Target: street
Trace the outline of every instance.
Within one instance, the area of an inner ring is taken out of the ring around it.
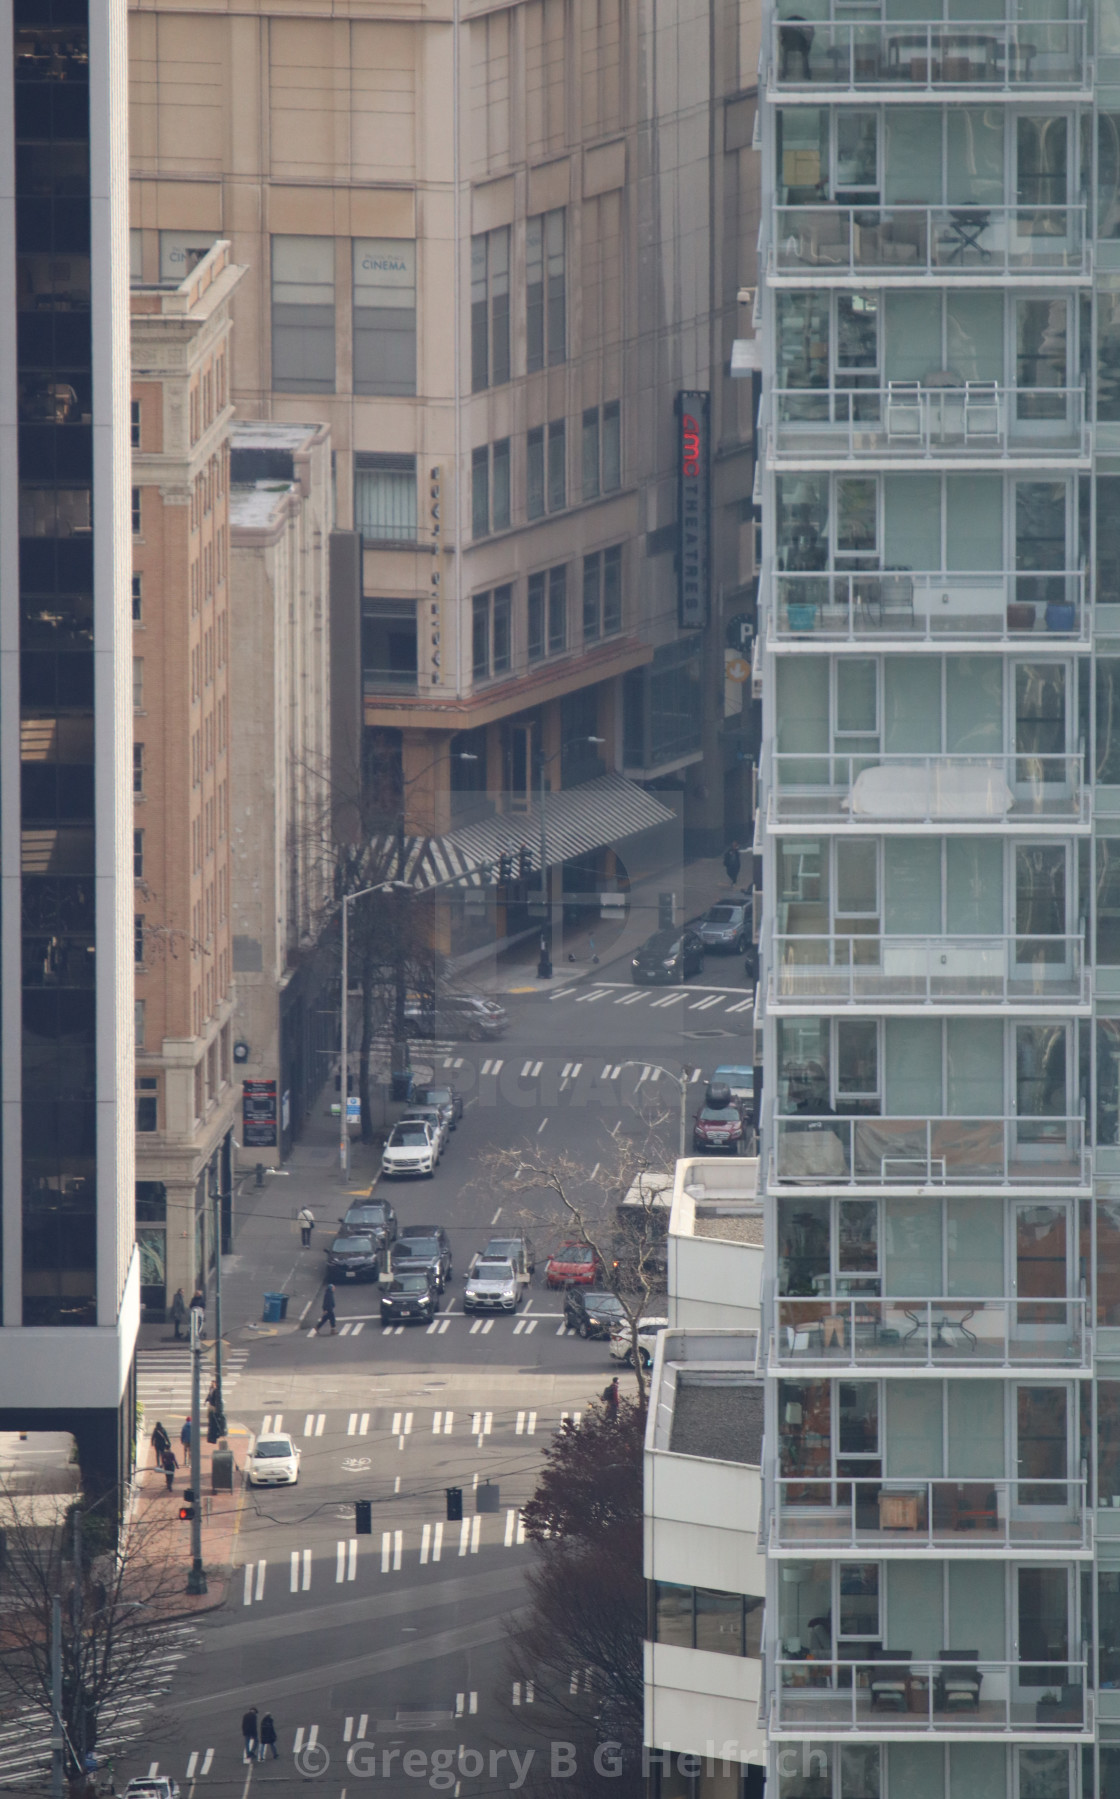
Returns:
[[[531,1730],[535,1693],[516,1663],[513,1630],[533,1549],[524,1543],[519,1509],[535,1489],[543,1448],[566,1417],[578,1417],[616,1370],[604,1341],[582,1341],[564,1328],[562,1295],[544,1287],[544,1263],[559,1234],[521,1195],[500,1191],[484,1159],[498,1149],[529,1146],[535,1155],[577,1155],[590,1184],[653,1129],[669,1170],[677,1148],[680,1068],[689,1067],[689,1118],[716,1064],[751,1060],[752,1012],[741,958],[708,958],[705,971],[682,988],[634,988],[616,963],[608,978],[504,994],[511,1028],[498,1043],[417,1047],[413,1060],[463,1092],[466,1111],[432,1179],[378,1182],[404,1225],[438,1221],[451,1236],[455,1273],[432,1323],[382,1328],[375,1285],[338,1286],[338,1334],[315,1334],[332,1222],[370,1178],[340,1186],[334,1124],[321,1097],[313,1127],[284,1172],[242,1187],[235,1252],[223,1262],[226,1407],[232,1432],[289,1431],[303,1453],[297,1487],[215,1494],[209,1505],[235,1509],[234,1573],[223,1605],[187,1624],[163,1695],[138,1695],[138,1738],[116,1755],[115,1784],[155,1770],[178,1779],[184,1798],[296,1791],[313,1779],[325,1796],[428,1788],[472,1795],[517,1790],[527,1777],[523,1754],[548,1755]],[[468,1263],[492,1229],[528,1229],[536,1241],[537,1274],[516,1317],[465,1317],[461,1300]],[[157,1417],[176,1432],[189,1403],[188,1350],[157,1326],[139,1351],[143,1459]],[[242,1752],[240,1716],[253,1703],[276,1718],[280,1759],[247,1765]],[[9,1733],[0,1743],[0,1779],[10,1784],[27,1761],[27,1740]],[[287,1322],[261,1325],[263,1291],[288,1293]],[[302,1250],[295,1215],[308,1202],[318,1216],[312,1247]],[[445,1488],[463,1489],[463,1523],[446,1522]],[[372,1502],[372,1535],[356,1535],[354,1500]]]

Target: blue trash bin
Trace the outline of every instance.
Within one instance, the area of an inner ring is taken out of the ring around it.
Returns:
[[[288,1300],[288,1295],[284,1293],[265,1292],[264,1299],[263,1321],[267,1323],[277,1323],[285,1320]]]

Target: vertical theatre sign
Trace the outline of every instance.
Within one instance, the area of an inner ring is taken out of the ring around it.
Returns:
[[[682,390],[677,397],[676,415],[678,474],[678,625],[683,629],[698,629],[708,621],[710,477],[709,472],[709,418],[710,396],[706,391]]]

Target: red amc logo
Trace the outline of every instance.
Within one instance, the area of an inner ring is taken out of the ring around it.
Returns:
[[[682,469],[685,477],[698,477],[701,472],[701,426],[691,414],[685,413],[682,418]]]

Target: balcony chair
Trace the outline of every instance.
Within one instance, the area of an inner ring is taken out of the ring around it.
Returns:
[[[1002,435],[1002,427],[1000,397],[997,383],[969,381],[965,385],[964,420],[964,435],[967,442],[978,438],[998,441]]]
[[[875,1664],[869,1675],[870,1705],[872,1710],[877,1709],[906,1711],[908,1707],[909,1681],[909,1665],[913,1651],[882,1648],[876,1651],[873,1659]]]
[[[892,444],[909,443],[921,443],[923,439],[923,406],[920,382],[891,380],[888,384],[886,415],[887,440]]]
[[[976,1649],[943,1649],[938,1659],[942,1664],[935,1681],[934,1710],[944,1712],[971,1710],[978,1711],[982,1679],[978,1666],[979,1655]]]

